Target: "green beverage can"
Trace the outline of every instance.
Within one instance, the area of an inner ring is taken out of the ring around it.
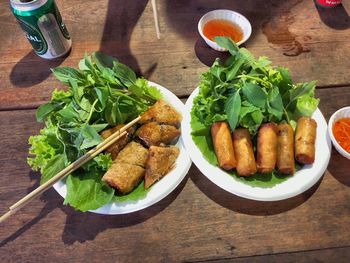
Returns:
[[[63,56],[69,52],[71,48],[72,42],[67,29],[64,23],[54,0],[10,0],[11,7],[12,11],[30,43],[38,56],[47,59],[52,59]]]

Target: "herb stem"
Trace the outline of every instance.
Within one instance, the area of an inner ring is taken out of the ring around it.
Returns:
[[[98,99],[96,99],[92,105],[89,115],[85,123],[86,124],[88,124],[90,120],[95,109],[95,106],[98,101]]]
[[[289,120],[288,111],[287,113],[286,108],[283,107],[283,110],[286,117],[288,123],[290,123],[290,118]]]

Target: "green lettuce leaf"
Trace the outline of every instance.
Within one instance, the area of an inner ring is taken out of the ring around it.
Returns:
[[[296,112],[297,117],[304,116],[311,117],[315,110],[316,110],[320,100],[313,97],[308,94],[301,96],[297,99]]]
[[[64,204],[68,204],[75,208],[77,208],[82,211],[94,210],[112,201],[114,194],[114,189],[111,188],[103,182],[101,180],[102,175],[100,171],[94,170],[90,170],[83,173],[77,171],[67,177],[66,183],[67,189],[67,194],[65,199]]]

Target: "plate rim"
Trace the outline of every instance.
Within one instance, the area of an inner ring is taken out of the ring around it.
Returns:
[[[185,113],[181,127],[184,141],[186,149],[193,162],[205,177],[222,189],[230,193],[247,199],[259,201],[275,201],[284,200],[299,195],[307,190],[317,183],[325,172],[329,162],[331,154],[331,142],[327,132],[327,123],[321,111],[317,108],[314,114],[318,114],[321,119],[322,124],[325,130],[323,139],[326,143],[325,147],[327,151],[322,151],[323,161],[318,168],[314,168],[318,171],[316,175],[313,176],[306,184],[294,186],[294,190],[288,192],[271,196],[255,195],[250,194],[244,191],[252,189],[267,193],[273,189],[283,188],[286,182],[291,181],[289,179],[281,183],[269,188],[257,187],[252,186],[239,181],[223,171],[218,167],[211,164],[206,160],[192,139],[191,132],[191,126],[190,124],[191,118],[190,114],[193,106],[193,99],[199,94],[199,86],[190,95],[185,104]],[[301,170],[304,174],[309,169],[313,170],[314,165],[309,165]],[[243,191],[232,188],[232,187],[236,186],[247,189]],[[222,182],[219,180],[223,173],[227,178]],[[219,179],[217,175],[213,176],[210,172],[217,172],[219,169]],[[295,178],[298,174],[299,170],[291,179]]]
[[[101,207],[94,210],[88,210],[87,212],[106,215],[115,215],[132,213],[138,211],[145,209],[157,203],[163,199],[176,189],[178,185],[182,182],[191,166],[192,161],[185,147],[182,134],[181,133],[178,143],[176,144],[180,149],[180,154],[176,161],[176,167],[165,176],[152,187],[144,198],[133,201],[115,202],[111,202]],[[167,101],[179,111],[180,111],[183,118],[185,113],[185,105],[173,92],[161,85],[148,80],[149,86],[154,86],[162,92],[163,99]],[[61,179],[52,186],[61,197],[65,198],[67,191],[66,184]],[[175,180],[165,179],[172,174],[178,174]],[[168,183],[168,187],[158,193],[156,193],[165,183]],[[182,160],[180,165],[180,159]]]

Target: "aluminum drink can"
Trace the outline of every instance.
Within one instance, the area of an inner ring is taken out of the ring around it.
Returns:
[[[324,7],[334,7],[340,4],[341,4],[342,1],[340,0],[316,0],[316,3],[321,6]]]
[[[54,0],[10,0],[11,8],[12,11],[37,55],[46,59],[52,59],[63,56],[69,52],[71,48],[72,42],[67,29],[64,23]]]

